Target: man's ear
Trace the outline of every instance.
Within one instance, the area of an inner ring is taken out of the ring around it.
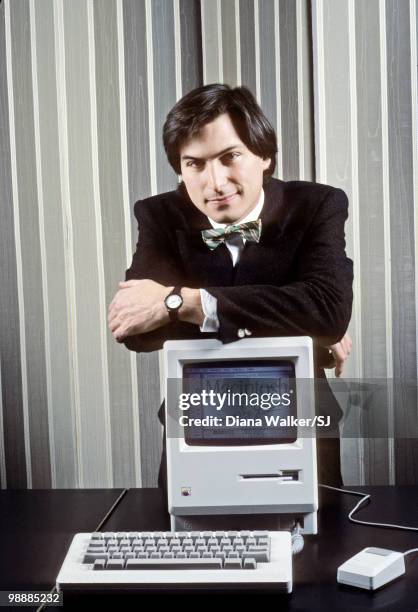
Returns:
[[[271,158],[264,158],[262,159],[263,165],[263,170],[265,171],[269,169],[271,164]]]

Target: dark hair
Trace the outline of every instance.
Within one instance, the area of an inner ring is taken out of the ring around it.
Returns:
[[[177,174],[181,174],[180,149],[185,142],[192,137],[198,135],[203,126],[225,113],[229,115],[234,126],[241,140],[252,153],[264,159],[271,158],[270,167],[263,173],[266,179],[273,174],[276,163],[277,143],[275,131],[257,103],[252,93],[245,87],[232,88],[225,84],[210,84],[193,90],[180,99],[170,111],[167,116],[163,129],[163,143],[169,162]]]

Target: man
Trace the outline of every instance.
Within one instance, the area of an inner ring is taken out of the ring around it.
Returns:
[[[351,316],[353,264],[345,255],[344,224],[347,217],[348,201],[343,191],[330,186],[298,181],[285,182],[270,178],[275,169],[277,146],[274,130],[247,89],[215,84],[197,88],[182,98],[169,113],[163,131],[164,146],[170,163],[182,180],[178,190],[136,202],[135,213],[139,227],[139,238],[132,264],[109,309],[109,326],[115,339],[134,351],[148,351],[160,348],[165,340],[215,336],[225,343],[247,336],[276,336],[309,335],[315,340],[315,377],[325,379],[323,368],[329,361],[329,350],[337,358],[337,375],[351,349],[351,341],[345,334]],[[339,439],[318,440],[319,481],[340,484]],[[336,415],[339,409],[329,389],[317,401],[321,409]]]

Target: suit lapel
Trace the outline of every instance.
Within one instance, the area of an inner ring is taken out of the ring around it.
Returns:
[[[237,285],[248,283],[260,284],[264,277],[270,276],[278,265],[278,252],[284,238],[282,218],[283,216],[283,185],[282,181],[274,181],[270,180],[265,187],[265,201],[261,214],[262,230],[259,244],[247,242],[243,250],[238,264],[236,268],[235,281]]]
[[[231,258],[226,246],[223,244],[211,251],[203,241],[200,230],[176,230],[177,241],[181,256],[188,276],[200,286],[227,286],[231,283],[234,271]]]

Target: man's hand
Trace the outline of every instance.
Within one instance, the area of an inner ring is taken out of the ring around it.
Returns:
[[[336,377],[340,377],[343,371],[344,363],[347,359],[350,354],[352,346],[352,341],[347,332],[342,339],[337,343],[333,345],[327,347],[332,354],[336,362],[335,373]]]
[[[109,306],[108,319],[109,327],[115,340],[121,342],[128,336],[145,333],[157,329],[170,321],[164,300],[173,287],[167,287],[148,279],[142,280],[131,280],[119,283],[119,289]]]

